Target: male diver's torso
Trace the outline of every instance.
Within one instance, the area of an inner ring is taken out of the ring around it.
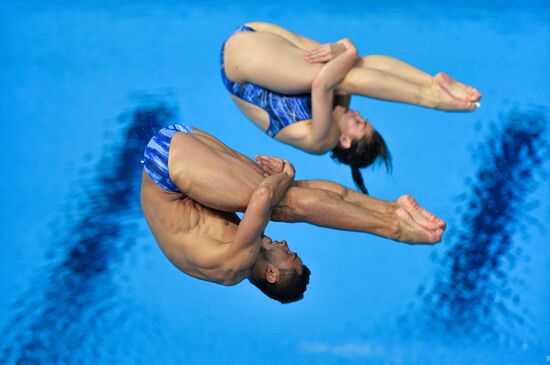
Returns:
[[[221,246],[230,244],[235,236],[239,222],[239,218],[235,213],[223,212],[204,207],[181,193],[167,193],[155,184],[145,172],[143,176],[141,199],[143,212],[147,222],[159,246],[168,259],[179,269],[189,275],[199,279],[224,284],[225,278],[223,273],[216,267],[209,267],[200,262],[194,262],[197,257],[203,257],[202,252],[211,252],[219,250]]]

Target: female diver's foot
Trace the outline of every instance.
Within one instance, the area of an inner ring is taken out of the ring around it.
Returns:
[[[414,244],[434,244],[441,241],[443,234],[443,229],[439,228],[429,229],[415,221],[413,217],[405,208],[398,206],[395,210],[396,221],[397,225],[397,233],[394,239],[405,243]]]
[[[459,82],[455,80],[446,73],[440,72],[434,76],[435,82],[448,91],[452,95],[456,97],[465,101],[475,102],[479,102],[482,96],[481,92],[476,89],[472,87]]]
[[[420,206],[412,196],[408,195],[404,195],[395,201],[397,206],[402,208],[406,210],[413,219],[419,224],[430,230],[435,230],[440,229],[444,231],[446,228],[446,222],[428,211]]]
[[[480,105],[480,103],[476,101],[470,101],[461,99],[451,94],[446,88],[442,86],[434,79],[433,83],[430,87],[422,88],[419,94],[419,99],[422,103],[423,100],[428,100],[430,101],[421,105],[431,108],[445,111],[458,112],[468,112],[476,110]]]

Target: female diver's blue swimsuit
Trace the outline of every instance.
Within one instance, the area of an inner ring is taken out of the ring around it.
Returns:
[[[268,113],[270,120],[269,126],[266,132],[269,136],[273,137],[282,129],[289,125],[303,120],[312,119],[311,102],[311,98],[310,94],[290,95],[282,94],[251,83],[239,83],[229,80],[225,72],[224,65],[224,53],[225,41],[221,50],[221,73],[224,84],[230,93],[265,110]],[[232,35],[239,32],[254,32],[255,30],[243,24]]]

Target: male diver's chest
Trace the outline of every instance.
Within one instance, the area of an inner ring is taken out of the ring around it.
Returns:
[[[206,235],[221,242],[232,242],[235,236],[240,222],[239,217],[234,213],[223,212],[219,211],[210,211],[207,217],[204,217],[201,227],[202,234]]]

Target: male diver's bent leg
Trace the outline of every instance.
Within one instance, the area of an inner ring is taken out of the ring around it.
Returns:
[[[289,222],[305,222],[324,227],[338,229],[370,233],[394,240],[411,243],[436,243],[442,240],[443,230],[439,227],[431,229],[419,224],[409,212],[402,207],[397,206],[385,213],[363,207],[347,202],[338,194],[330,190],[291,186],[278,206],[274,208],[272,215],[273,220]]]
[[[264,178],[261,172],[253,168],[241,159],[211,146],[206,139],[197,134],[191,135],[178,133],[173,137],[169,160],[171,178],[185,195],[201,204],[214,209],[225,211],[244,211],[254,190]],[[429,231],[418,225],[404,215],[399,215],[397,210],[386,214],[352,204],[345,201],[336,193],[327,190],[291,186],[279,204],[274,210],[272,216],[274,220],[290,222],[305,222],[324,227],[371,233],[392,239],[414,243],[434,243],[441,239],[442,231]]]
[[[322,189],[328,190],[337,194],[347,202],[364,208],[374,210],[381,213],[391,213],[399,208],[403,208],[412,216],[415,221],[429,229],[435,229],[440,228],[444,230],[446,226],[445,222],[420,206],[410,195],[403,195],[394,202],[381,200],[345,187],[337,183],[325,180],[300,180],[293,183],[297,186]]]
[[[210,208],[229,212],[244,211],[254,190],[264,178],[259,168],[256,170],[236,156],[221,149],[206,135],[195,134],[191,135],[179,134],[174,136],[170,151],[169,164],[172,179],[185,195],[201,204]]]

